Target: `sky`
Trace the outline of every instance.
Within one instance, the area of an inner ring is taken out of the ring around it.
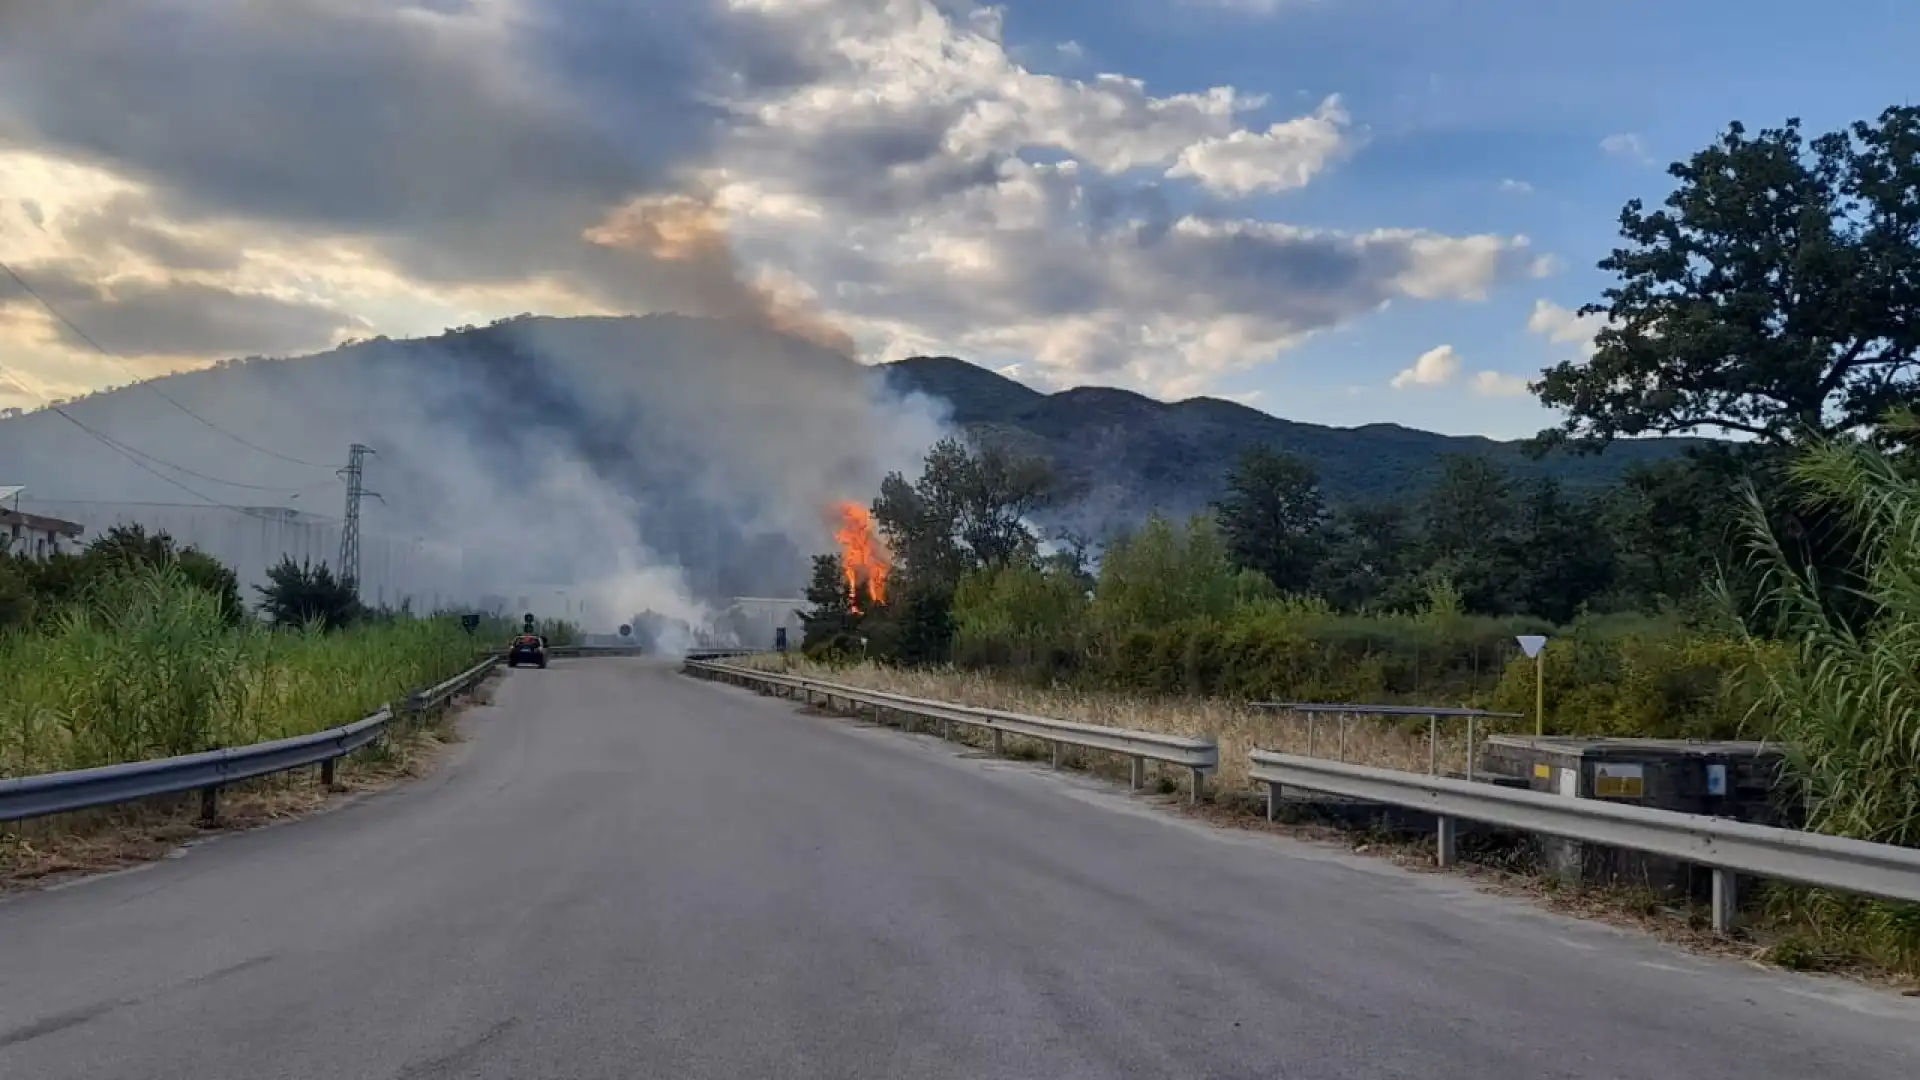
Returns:
[[[1346,426],[1386,421],[1451,433],[1522,437],[1554,422],[1524,389],[1542,368],[1590,349],[1594,322],[1574,315],[1609,283],[1598,269],[1625,200],[1665,196],[1665,165],[1702,147],[1735,118],[1757,128],[1797,116],[1820,132],[1909,100],[1920,10],[1896,0],[1851,0],[1827,18],[1786,0],[1016,0],[998,7],[957,0],[77,0],[0,6],[0,257],[65,318],[61,322],[0,274],[0,406],[23,406],[238,355],[298,355],[369,335],[415,336],[517,313],[755,312],[878,361],[919,353],[958,355],[1048,390],[1094,383],[1169,397],[1225,396],[1291,419]]]

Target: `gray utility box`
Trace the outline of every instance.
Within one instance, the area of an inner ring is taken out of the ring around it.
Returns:
[[[1734,741],[1716,742],[1631,738],[1496,735],[1488,737],[1481,752],[1482,780],[1526,785],[1529,789],[1572,798],[1596,799],[1772,825],[1796,825],[1776,789],[1783,761],[1780,751],[1767,743]],[[1550,837],[1537,838],[1542,861],[1567,884],[1644,884],[1663,896],[1704,895],[1710,888],[1710,874],[1675,860]]]

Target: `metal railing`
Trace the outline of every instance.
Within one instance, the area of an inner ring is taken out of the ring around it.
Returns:
[[[0,822],[22,820],[130,802],[161,795],[201,792],[201,818],[211,821],[218,817],[218,792],[223,786],[318,763],[322,785],[333,785],[337,760],[378,740],[395,716],[386,705],[371,715],[348,724],[307,735],[181,756],[0,780]],[[492,657],[441,683],[407,696],[406,715],[417,715],[440,707],[457,693],[479,682],[498,662]]]
[[[546,650],[550,658],[614,657],[643,655],[645,650],[636,646],[549,645]],[[506,646],[496,647],[483,647],[476,650],[476,655],[504,658],[507,651]]]
[[[1525,714],[1491,711],[1473,708],[1412,705],[1378,705],[1290,702],[1256,702],[1254,707],[1296,714],[1304,718],[1307,734],[1307,756],[1314,756],[1318,716],[1332,715],[1338,718],[1336,760],[1345,761],[1349,719],[1356,717],[1376,717],[1427,718],[1429,722],[1429,749],[1428,774],[1438,774],[1439,725],[1442,719],[1465,718],[1465,775],[1470,780],[1475,779],[1476,721],[1490,719],[1522,719]]]
[[[1712,914],[1714,930],[1725,932],[1734,920],[1737,874],[1902,901],[1920,902],[1920,850],[1666,810],[1557,795],[1463,780],[1256,750],[1251,753],[1251,780],[1268,785],[1268,817],[1276,816],[1283,786],[1431,812],[1436,817],[1436,862],[1445,867],[1456,860],[1457,821],[1464,820],[1661,856],[1701,865],[1712,870]]]
[[[993,752],[1005,754],[1004,738],[1008,733],[1049,743],[1054,767],[1061,766],[1063,748],[1069,746],[1111,752],[1131,758],[1131,786],[1137,790],[1145,786],[1146,761],[1157,761],[1190,770],[1192,781],[1190,800],[1196,803],[1203,797],[1206,775],[1219,767],[1219,749],[1215,741],[1065,721],[922,699],[775,672],[756,670],[718,662],[688,658],[682,668],[689,673],[813,702],[817,696],[833,709],[841,701],[855,714],[864,705],[879,719],[881,713],[940,722],[944,737],[951,737],[954,724],[983,729],[991,734]]]

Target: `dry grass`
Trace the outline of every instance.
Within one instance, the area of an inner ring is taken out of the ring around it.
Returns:
[[[456,720],[462,706],[491,704],[494,686],[490,678],[440,714],[413,727],[394,727],[386,740],[339,761],[332,790],[321,786],[318,766],[264,777],[220,791],[218,824],[208,825],[199,821],[200,802],[197,793],[0,826],[0,893],[44,886],[77,876],[121,869],[161,859],[193,840],[215,834],[248,830],[308,815],[342,799],[380,790],[431,773],[459,737]]]
[[[1430,742],[1428,720],[1323,717],[1310,721],[1292,714],[1225,701],[1182,698],[1150,698],[1059,689],[1042,689],[995,680],[991,676],[948,669],[901,669],[872,664],[829,668],[789,655],[784,668],[793,674],[886,692],[1071,721],[1193,737],[1214,737],[1221,748],[1221,766],[1214,782],[1222,793],[1254,793],[1255,786],[1248,779],[1248,751],[1261,749],[1424,773],[1431,764],[1442,773],[1466,770],[1466,734],[1463,721],[1442,719],[1436,744]],[[754,657],[753,664],[780,667],[780,657]]]

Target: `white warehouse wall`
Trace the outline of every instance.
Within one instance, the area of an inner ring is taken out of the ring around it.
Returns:
[[[114,526],[140,524],[148,533],[166,532],[181,546],[192,546],[222,561],[239,575],[243,597],[252,606],[259,597],[253,586],[265,583],[267,571],[284,557],[336,565],[342,527],[339,520],[281,508],[248,508],[244,511],[224,507],[163,503],[52,500],[21,498],[20,510],[76,522],[86,529],[78,544],[88,544]],[[418,612],[471,601],[461,590],[462,551],[455,546],[430,541],[396,538],[367,532],[363,526],[361,545],[361,596],[367,604],[397,604],[409,599]]]

